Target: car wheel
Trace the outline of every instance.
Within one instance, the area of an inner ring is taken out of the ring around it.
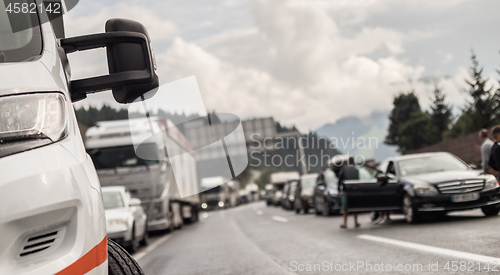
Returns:
[[[483,207],[481,209],[485,216],[495,216],[499,214],[500,210],[500,208],[494,207]]]
[[[146,220],[146,224],[145,228],[140,245],[145,246],[147,246],[149,243],[149,238],[147,226],[147,222]]]
[[[135,224],[133,224],[132,232],[132,236],[129,244],[128,249],[131,252],[129,253],[134,253],[138,250],[139,246],[139,241],[136,236],[135,233],[136,232],[135,228]]]
[[[169,225],[167,229],[166,230],[167,233],[170,233],[174,231],[175,230],[174,219],[174,215],[172,210],[171,209],[168,213],[168,217]]]
[[[307,207],[305,207],[301,210],[303,210],[303,214],[307,214],[309,212],[309,208]]]
[[[319,211],[318,204],[315,200],[314,209],[315,207],[315,214],[317,215],[321,215],[322,213],[322,211]]]
[[[144,275],[144,272],[136,261],[128,252],[115,242],[109,239],[107,240],[108,247],[108,275],[124,275],[133,274]]]
[[[326,216],[330,216],[330,207],[328,202],[326,200],[323,205],[323,215]]]
[[[405,220],[409,223],[414,223],[418,222],[419,218],[419,216],[416,210],[413,206],[411,200],[411,198],[407,195],[406,194],[403,200],[403,212],[405,216]]]

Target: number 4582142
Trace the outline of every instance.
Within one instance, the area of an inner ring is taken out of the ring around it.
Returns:
[[[37,4],[35,3],[9,3],[7,7],[6,8],[6,12],[11,13],[18,14],[22,13],[23,14],[33,14],[37,13]],[[40,10],[45,10],[45,12],[50,13],[58,14],[62,13],[62,10],[61,3],[48,3],[44,6],[43,4],[39,4]]]
[[[497,262],[489,262],[485,263],[470,261],[448,261],[443,268],[443,269],[447,271],[458,272],[456,271],[467,272],[476,271],[497,272],[499,271]]]

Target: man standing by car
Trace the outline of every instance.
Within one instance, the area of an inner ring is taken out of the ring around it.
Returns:
[[[483,170],[485,173],[492,174],[498,177],[498,172],[492,169],[489,165],[489,160],[491,153],[491,149],[494,144],[492,140],[488,138],[488,130],[486,129],[482,129],[479,133],[479,138],[481,142],[480,148],[481,158],[481,162]]]
[[[338,190],[341,195],[341,210],[343,214],[343,223],[340,227],[344,229],[347,228],[348,205],[347,192],[346,194],[345,188],[344,181],[346,177],[346,167],[350,165],[354,165],[354,158],[349,156],[345,164],[343,160],[340,164],[335,164],[332,169],[335,173],[338,179]],[[357,220],[357,213],[353,213],[354,221],[356,228],[361,227]]]
[[[500,145],[498,144],[500,141],[500,126],[495,126],[492,130],[492,135],[495,143],[494,144],[491,148],[491,153],[488,164],[492,169],[496,171],[496,175],[498,179],[498,173],[500,170]]]

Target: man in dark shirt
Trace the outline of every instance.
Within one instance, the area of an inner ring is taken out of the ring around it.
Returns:
[[[344,181],[346,179],[349,172],[349,168],[353,168],[354,162],[354,157],[349,157],[346,162],[342,161],[342,163],[334,165],[332,169],[335,173],[338,179],[338,190],[341,195],[341,209],[343,216],[343,223],[340,227],[345,229],[347,227],[348,205],[347,194],[345,190],[345,186]],[[357,213],[353,213],[355,226],[357,229],[360,225],[357,220]]]
[[[491,168],[498,172],[499,170],[500,172],[500,144],[499,146],[500,138],[500,126],[495,126],[492,130],[492,135],[495,143],[494,144],[491,148],[491,153],[488,164]]]

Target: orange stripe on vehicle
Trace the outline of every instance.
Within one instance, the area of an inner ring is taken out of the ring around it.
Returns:
[[[94,247],[87,253],[82,257],[72,264],[56,274],[57,275],[66,275],[85,274],[106,261],[108,257],[107,242],[107,235],[99,244]]]

